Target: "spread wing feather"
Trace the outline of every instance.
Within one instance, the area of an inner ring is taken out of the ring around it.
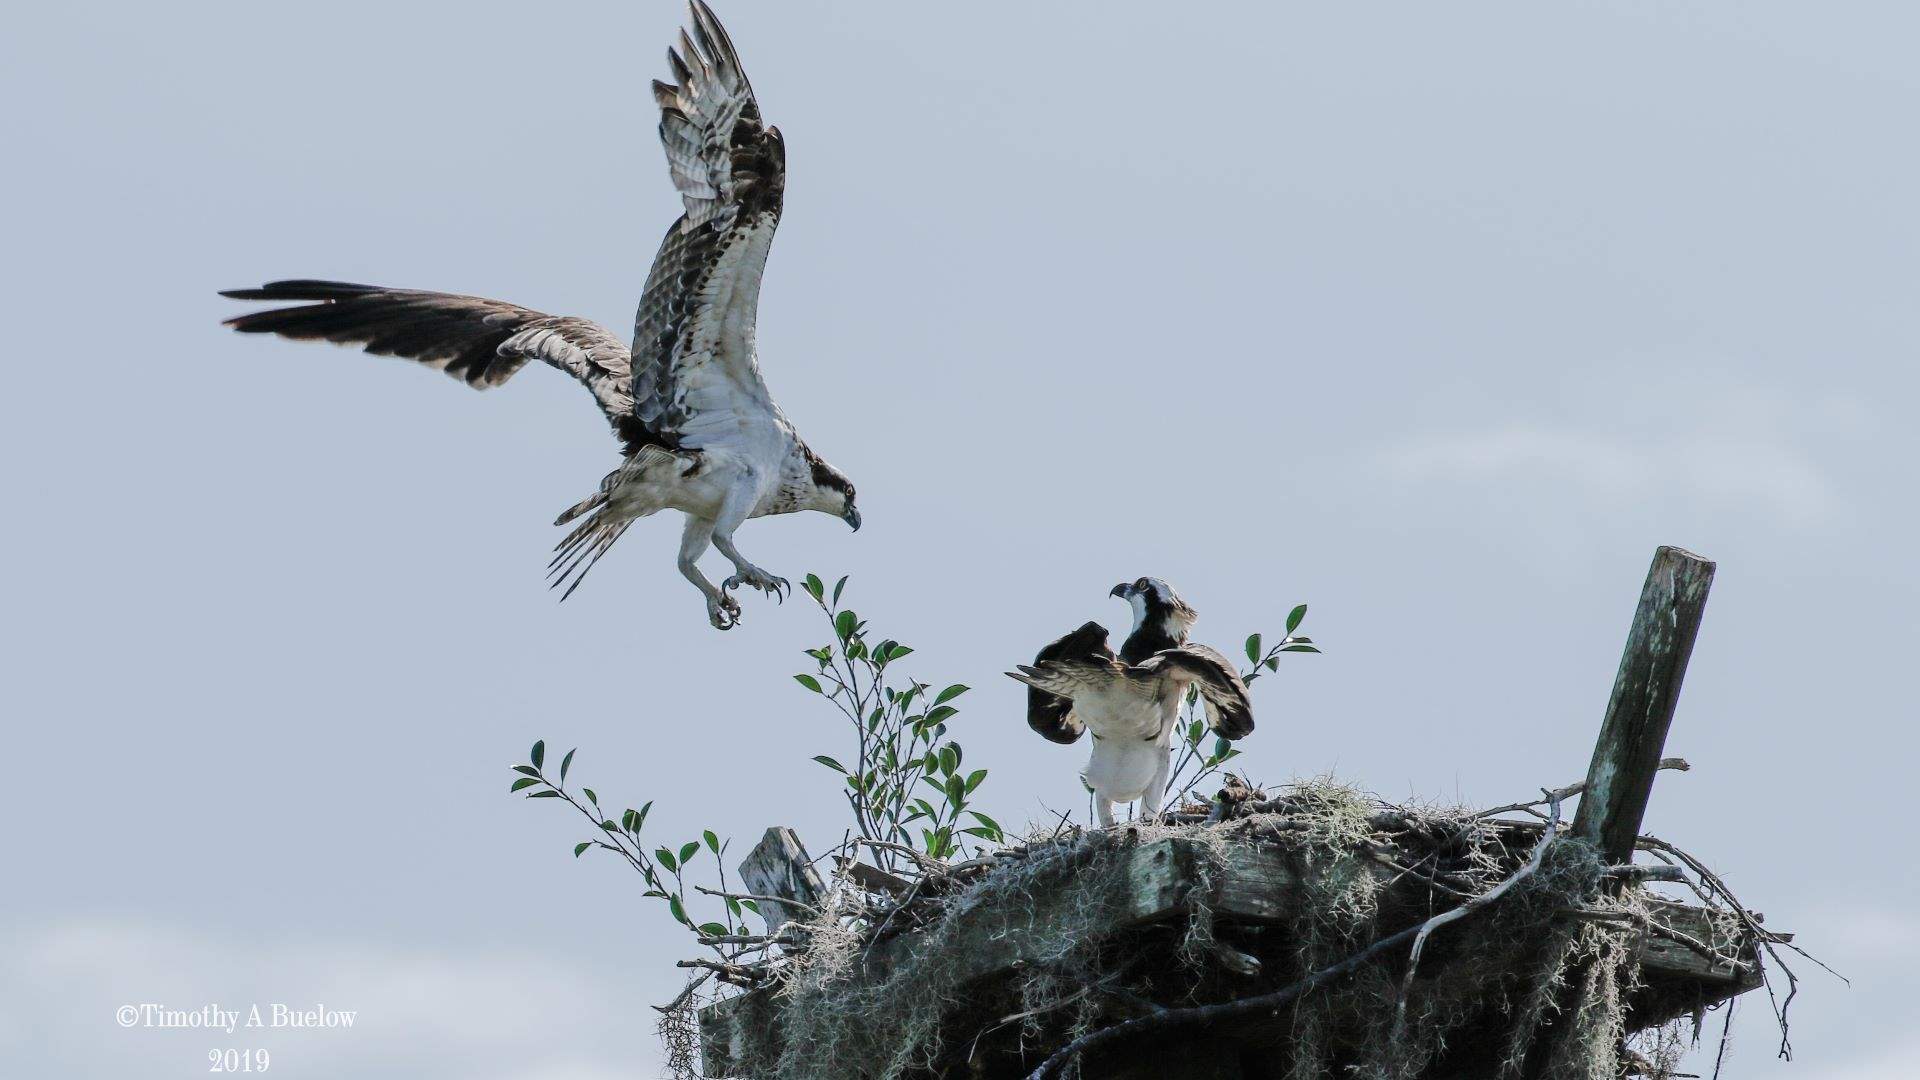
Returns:
[[[1067,744],[1077,741],[1085,726],[1074,713],[1072,698],[1053,693],[1025,679],[1020,680],[1028,683],[1028,724],[1037,732],[1051,741]],[[1073,659],[1111,664],[1114,655],[1108,644],[1108,631],[1098,623],[1090,622],[1041,649],[1035,658],[1034,667],[1038,669],[1050,662]]]
[[[1210,726],[1216,733],[1229,740],[1240,739],[1253,731],[1254,722],[1248,689],[1227,657],[1207,645],[1188,644],[1179,647],[1163,650],[1141,664],[1139,668],[1167,673],[1198,688],[1204,703]]]
[[[713,444],[757,420],[784,423],[761,377],[753,349],[761,275],[782,208],[785,170],[784,147],[777,129],[765,124],[730,37],[703,2],[692,0],[690,25],[667,55],[675,83],[655,82],[652,91],[661,111],[659,132],[671,175],[686,210],[662,240],[635,319],[633,397],[637,417],[650,428],[672,433],[681,444],[695,448]]]
[[[634,418],[629,347],[606,329],[586,319],[550,315],[497,300],[469,296],[320,280],[285,280],[221,293],[232,299],[302,303],[239,315],[224,322],[236,331],[357,345],[370,354],[410,358],[482,390],[503,384],[533,358],[572,375],[590,391],[620,436],[632,443],[658,442]]]
[[[1127,682],[1128,669],[1116,660],[1106,660],[1069,658],[1045,661],[1037,664],[1019,666],[1016,671],[1006,673],[1011,677],[1032,687],[1063,697],[1071,698],[1081,693],[1110,687],[1117,682]]]

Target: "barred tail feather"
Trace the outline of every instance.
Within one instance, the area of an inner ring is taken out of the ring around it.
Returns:
[[[601,508],[583,521],[556,546],[556,554],[549,565],[549,588],[567,585],[560,599],[563,603],[583,581],[590,570],[631,525],[636,518],[615,515],[609,511],[602,496]]]
[[[608,489],[604,486],[598,491],[569,508],[556,518],[553,524],[557,526],[566,525],[587,513],[605,506],[609,498]]]

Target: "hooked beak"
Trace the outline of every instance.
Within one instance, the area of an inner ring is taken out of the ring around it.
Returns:
[[[1123,599],[1129,599],[1133,595],[1135,590],[1130,583],[1123,583],[1113,587],[1110,593],[1110,597],[1119,597]]]
[[[856,508],[849,506],[842,515],[843,520],[850,526],[852,530],[857,532],[861,526],[861,516]]]

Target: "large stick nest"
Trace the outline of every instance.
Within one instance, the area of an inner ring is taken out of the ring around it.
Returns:
[[[892,878],[841,854],[833,891],[816,918],[743,947],[721,979],[756,990],[728,1004],[732,1030],[761,1033],[747,1043],[706,1049],[740,1076],[894,1080],[899,1077],[1063,1074],[1127,1049],[1130,1029],[1225,1032],[1247,1047],[1248,1075],[1299,1080],[1336,1075],[1385,1080],[1529,1072],[1549,1065],[1553,1077],[1669,1076],[1685,1042],[1671,1001],[1654,1010],[1636,958],[1646,935],[1663,933],[1660,888],[1687,890],[1708,911],[1713,932],[1702,938],[1680,933],[1684,947],[1764,975],[1761,955],[1787,940],[1764,929],[1697,859],[1648,836],[1649,867],[1612,867],[1556,828],[1561,790],[1538,802],[1482,811],[1391,804],[1329,781],[1312,781],[1272,799],[1231,782],[1212,803],[1186,807],[1165,823],[1091,831],[1060,827],[985,858],[952,865],[919,860],[911,878]],[[1282,917],[1251,923],[1214,916],[1207,883],[1250,849],[1283,855],[1294,880]],[[1192,853],[1192,886],[1178,920],[1128,927],[1130,850],[1168,838]],[[691,1012],[702,1003],[695,993],[667,1014],[677,1070],[691,1076]],[[980,949],[1003,949],[1019,958],[991,980],[980,976]]]

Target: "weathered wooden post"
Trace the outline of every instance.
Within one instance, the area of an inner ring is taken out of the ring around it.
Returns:
[[[1680,548],[1665,546],[1657,548],[1633,619],[1570,835],[1595,845],[1609,864],[1625,864],[1631,861],[1715,571],[1715,564]],[[1551,1080],[1567,1025],[1562,1023],[1538,1033],[1522,1071],[1527,1080]],[[1557,1014],[1565,1018],[1578,1012],[1580,977],[1570,974],[1559,996]]]
[[[777,935],[789,922],[806,922],[814,913],[827,889],[797,835],[790,827],[771,827],[738,868],[748,891],[764,897],[757,902],[768,933]]]
[[[1657,548],[1634,617],[1573,824],[1572,835],[1596,844],[1613,864],[1630,861],[1643,819],[1715,571],[1715,563],[1676,547]]]

